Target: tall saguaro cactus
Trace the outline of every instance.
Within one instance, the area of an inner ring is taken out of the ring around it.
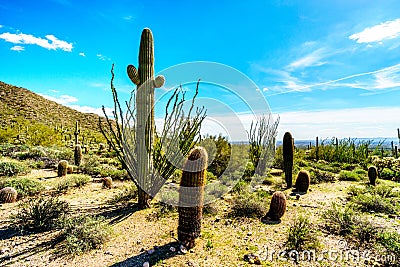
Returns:
[[[290,132],[286,132],[284,135],[283,140],[283,161],[285,176],[285,180],[287,184],[287,188],[291,188],[292,186],[292,171],[293,165],[294,149],[294,145],[292,136]]]
[[[139,186],[138,196],[139,208],[146,208],[150,206],[149,201],[151,197],[148,193],[151,187],[151,178],[153,166],[151,151],[153,147],[154,137],[154,89],[160,87],[164,84],[164,76],[159,76],[154,80],[154,53],[153,36],[150,29],[146,28],[142,31],[139,52],[139,65],[138,70],[132,65],[128,65],[127,70],[128,75],[132,82],[137,85],[136,104],[136,116],[137,123],[136,128],[137,144],[136,142],[137,164],[136,170],[137,172],[137,178]]]

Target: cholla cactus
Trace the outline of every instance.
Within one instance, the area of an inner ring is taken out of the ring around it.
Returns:
[[[297,192],[307,193],[310,183],[310,175],[308,171],[306,170],[300,170],[298,174],[296,180],[295,187]]]
[[[112,184],[113,182],[111,177],[104,177],[101,179],[102,181],[103,188],[111,189],[112,188]]]
[[[18,194],[16,190],[14,188],[10,187],[6,187],[0,190],[0,203],[9,203],[16,202]]]
[[[375,166],[371,166],[370,168],[369,166],[368,173],[368,177],[371,185],[375,186],[376,185],[376,181],[378,174],[377,168]]]
[[[58,164],[57,171],[58,169],[57,173],[58,177],[62,177],[67,175],[68,167],[68,162],[65,160],[61,160]]]
[[[207,151],[202,147],[195,147],[190,152],[183,171],[180,184],[179,197],[179,205],[178,209],[179,215],[178,240],[187,248],[193,248],[195,245],[195,239],[200,236],[203,205],[204,186],[206,181],[206,171],[208,159]]]
[[[269,211],[263,219],[267,218],[271,219],[275,221],[279,221],[280,219],[284,214],[286,210],[286,197],[284,193],[280,191],[276,191],[272,196],[270,207]]]

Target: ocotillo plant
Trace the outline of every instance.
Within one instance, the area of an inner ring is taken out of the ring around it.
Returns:
[[[294,148],[294,144],[292,136],[290,132],[286,132],[284,135],[283,140],[283,163],[285,175],[285,180],[287,185],[287,189],[292,187],[292,170],[293,166]]]
[[[182,174],[179,191],[179,205],[178,210],[179,214],[178,239],[184,246],[190,249],[195,246],[195,239],[200,236],[203,205],[204,188],[206,179],[206,173],[208,158],[207,151],[202,147],[194,147],[191,151],[185,164]]]

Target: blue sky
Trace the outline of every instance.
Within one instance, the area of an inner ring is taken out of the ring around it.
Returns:
[[[278,138],[282,137],[285,131],[291,131],[295,139],[312,139],[317,135],[324,137],[396,137],[396,129],[400,126],[400,3],[396,1],[207,1],[84,1],[67,0],[25,1],[18,0],[10,1],[0,0],[0,80],[5,82],[32,90],[58,102],[81,110],[99,113],[101,105],[112,107],[112,100],[109,88],[111,64],[115,63],[115,85],[122,98],[127,97],[133,87],[125,71],[128,64],[137,65],[138,50],[141,31],[146,27],[152,28],[155,42],[155,68],[157,72],[180,63],[196,61],[211,61],[228,65],[248,76],[257,86],[268,102],[272,112],[280,117]],[[201,96],[214,98],[230,106],[229,98],[224,97],[222,92],[205,92]],[[236,110],[247,128],[251,117],[240,110]],[[205,128],[213,132],[217,128],[206,124]]]

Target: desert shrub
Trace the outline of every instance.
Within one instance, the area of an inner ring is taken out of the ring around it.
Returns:
[[[55,197],[41,197],[36,199],[29,199],[19,205],[19,210],[17,214],[13,217],[15,225],[20,228],[38,231],[53,229],[59,227],[62,222],[70,209],[69,204]]]
[[[358,216],[351,207],[347,206],[345,207],[341,207],[337,204],[333,203],[332,207],[324,212],[322,216],[325,220],[325,227],[332,233],[337,234],[343,236],[350,235],[353,233],[355,226],[358,221]]]
[[[127,202],[131,200],[136,198],[138,193],[137,188],[135,185],[132,185],[128,187],[124,187],[121,191],[120,189],[116,194],[113,195],[111,199],[107,201],[110,204],[115,204],[123,202]]]
[[[71,174],[61,179],[55,186],[55,188],[58,193],[62,193],[73,187],[81,187],[87,184],[91,179],[91,177],[87,175],[79,174]]]
[[[388,253],[393,253],[398,263],[400,260],[400,235],[398,232],[394,231],[382,231],[378,236],[378,242],[385,248]]]
[[[40,146],[35,146],[37,147],[32,147],[28,149],[30,150],[18,154],[18,158],[21,160],[32,159],[36,159],[38,158],[47,156],[46,149]]]
[[[353,171],[342,170],[339,174],[339,180],[344,181],[360,181],[362,177],[360,175]]]
[[[223,193],[227,192],[227,187],[219,182],[218,181],[214,181],[213,183],[206,185],[206,190],[205,194],[214,196],[215,197],[220,197]]]
[[[11,177],[9,176],[14,176],[22,174],[26,174],[29,170],[29,169],[26,164],[22,163],[23,162],[11,161],[1,161],[0,164],[0,176],[6,176]]]
[[[383,168],[378,174],[380,179],[390,180],[394,178],[395,176],[395,172],[392,170],[388,168]]]
[[[356,204],[356,208],[364,212],[379,212],[389,214],[397,213],[397,207],[390,202],[389,200],[377,194],[365,193],[366,194],[361,194],[356,196],[351,199],[352,202]]]
[[[354,228],[354,236],[360,244],[370,244],[375,242],[378,236],[379,232],[379,228],[369,220],[366,218],[360,218],[357,222]]]
[[[85,160],[83,162],[80,166],[80,169],[83,173],[91,175],[98,175],[100,172],[100,166],[99,157],[95,156],[96,155],[92,155],[88,157],[84,157]]]
[[[114,180],[125,180],[129,178],[128,174],[126,170],[122,170],[115,168],[117,167],[106,165],[102,165],[104,166],[100,166],[98,170],[99,170],[99,175],[103,177],[110,177]]]
[[[208,166],[207,170],[212,173],[217,177],[221,176],[226,169],[228,165],[230,159],[231,153],[231,145],[228,141],[226,137],[220,136],[207,136],[203,139],[201,143],[207,151],[209,156],[212,160],[210,165]]]
[[[203,206],[203,215],[213,216],[217,215],[219,211],[218,210],[217,206],[216,206],[215,202],[214,202]]]
[[[288,230],[285,244],[288,250],[294,250],[298,251],[314,249],[319,246],[319,242],[314,231],[313,232],[312,226],[308,219],[301,215],[295,219],[290,226]]]
[[[80,216],[67,219],[64,223],[63,234],[65,238],[65,250],[69,253],[78,255],[86,252],[93,249],[97,249],[108,240],[112,232],[112,229],[110,225],[108,225],[103,217],[97,217],[85,215]]]
[[[330,172],[326,171],[322,171],[318,169],[312,168],[313,169],[309,169],[311,180],[310,179],[311,184],[316,184],[324,182],[335,182],[336,180],[336,176]]]
[[[231,191],[234,193],[239,194],[243,194],[249,192],[250,185],[249,184],[249,183],[243,180],[239,180],[234,186]]]
[[[41,192],[45,189],[43,185],[41,183],[34,179],[26,178],[12,178],[4,181],[0,182],[0,186],[3,187],[12,187],[16,189],[18,193],[18,198],[20,199],[29,196],[34,196]]]
[[[230,217],[242,217],[255,218],[259,218],[265,215],[266,213],[266,209],[265,202],[254,194],[244,194],[234,198],[231,211],[229,214]]]

